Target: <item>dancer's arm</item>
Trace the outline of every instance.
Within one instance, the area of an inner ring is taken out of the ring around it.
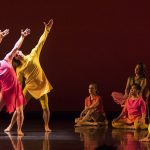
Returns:
[[[142,96],[144,90],[146,86],[147,82],[146,78],[144,78],[141,82],[140,87],[141,85],[141,90],[139,95]]]
[[[131,77],[129,77],[126,84],[125,92],[125,96],[127,96],[128,97],[130,89],[130,87]]]
[[[141,121],[144,123],[145,123],[146,115],[144,112],[142,115]]]
[[[21,35],[19,39],[16,43],[11,51],[6,55],[4,59],[9,61],[10,60],[11,61],[16,54],[17,50],[19,50],[24,40],[24,38],[30,34],[30,29],[27,28],[25,31],[21,30]]]
[[[47,23],[44,22],[45,27],[44,32],[41,36],[39,40],[37,45],[31,50],[31,54],[32,54],[36,53],[39,57],[40,55],[40,53],[46,40],[49,33],[51,29],[53,24],[53,20],[52,19]]]
[[[6,29],[3,31],[0,30],[0,44],[2,42],[3,38],[7,36],[9,33],[9,29]]]
[[[126,103],[121,113],[118,117],[113,120],[113,122],[115,122],[122,118],[123,117],[127,114],[127,110]]]
[[[141,119],[142,122],[145,122],[146,114],[146,104],[144,100],[142,98],[140,102],[142,116]]]
[[[88,111],[88,108],[87,103],[88,99],[85,99],[84,106],[84,110],[80,113],[80,117],[84,116]]]

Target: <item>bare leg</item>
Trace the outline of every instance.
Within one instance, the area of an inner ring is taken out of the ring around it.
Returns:
[[[45,95],[44,95],[40,98],[40,102],[42,106],[43,112],[43,118],[45,125],[45,131],[47,132],[51,132],[52,131],[49,127],[49,126],[50,112],[48,104],[48,97],[46,93]]]
[[[16,110],[13,114],[10,124],[8,126],[4,131],[5,132],[10,132],[17,120],[17,113]],[[23,93],[24,94],[27,101],[27,104],[28,102],[31,98],[32,97],[26,89],[27,88],[24,88]]]
[[[76,118],[75,117],[75,121],[76,125],[81,119],[82,121],[82,119],[86,114],[87,113],[84,109],[80,114],[80,117]]]
[[[135,126],[133,125],[128,125],[126,121],[124,119],[120,119],[116,121],[113,120],[112,123],[112,127],[120,129],[135,129]]]
[[[9,125],[4,131],[5,132],[10,132],[12,128],[16,122],[17,118],[17,113],[16,110],[13,114],[11,121]]]
[[[45,125],[45,131],[47,132],[51,132],[51,129],[49,127],[49,123],[50,113],[49,109],[45,109],[47,110],[43,110],[43,118]]]
[[[142,139],[141,139],[138,141],[145,142],[150,142],[150,134],[148,133],[146,137]]]
[[[21,136],[23,135],[22,128],[23,123],[24,119],[23,106],[21,106],[16,109],[17,115],[17,133],[20,137]]]
[[[75,126],[86,125],[98,125],[96,124],[95,123],[95,122],[92,123],[87,121],[91,118],[91,116],[94,111],[95,110],[90,110],[84,115],[86,116],[82,116],[84,117],[76,123]]]

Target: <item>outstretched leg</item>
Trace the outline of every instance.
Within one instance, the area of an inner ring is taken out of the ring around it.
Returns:
[[[45,125],[45,132],[51,132],[51,129],[49,127],[50,113],[48,102],[48,95],[46,94],[44,95],[41,97],[40,96],[40,100],[39,98],[43,111],[43,118]]]
[[[10,132],[17,120],[17,112],[16,110],[13,114],[10,124],[8,126],[4,131],[5,132]],[[23,93],[26,99],[27,103],[28,103],[28,102],[31,98],[32,97],[29,93],[26,88],[24,88]]]

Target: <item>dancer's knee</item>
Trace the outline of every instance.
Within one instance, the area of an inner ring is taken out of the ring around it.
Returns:
[[[49,110],[48,99],[47,95],[42,96],[40,99],[39,98],[41,106],[43,110]]]

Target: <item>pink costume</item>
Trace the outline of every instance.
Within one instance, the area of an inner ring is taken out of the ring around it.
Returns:
[[[127,99],[124,107],[123,111],[125,115],[126,122],[130,124],[131,123],[132,123],[136,120],[140,119],[142,116],[142,114],[146,114],[146,105],[144,101],[141,97],[136,98],[138,99],[133,100],[130,98]]]
[[[4,59],[0,61],[0,86],[2,97],[2,101],[6,106],[6,111],[10,113],[11,113],[18,107],[26,104],[26,101],[23,95],[22,89],[20,83],[19,85],[19,81],[17,79],[16,74],[12,66],[12,57],[8,56],[10,55],[8,53]]]

